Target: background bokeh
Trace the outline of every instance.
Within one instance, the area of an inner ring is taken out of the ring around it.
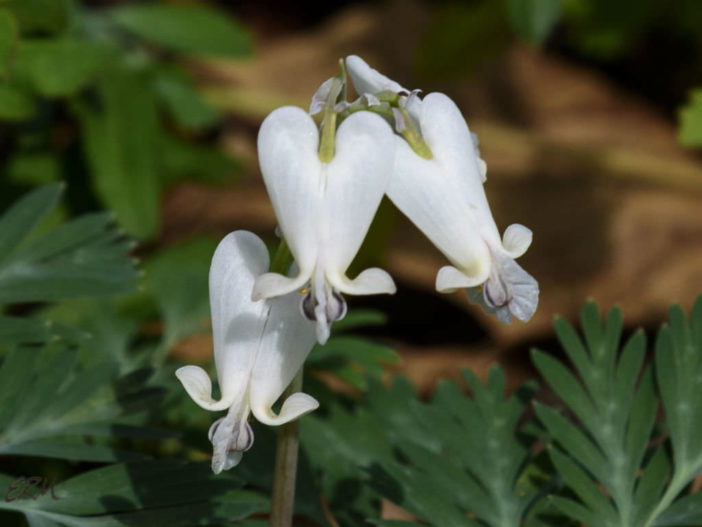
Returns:
[[[702,143],[702,101],[693,94],[702,72],[702,9],[698,1],[519,0],[336,2],[165,2],[5,0],[20,24],[16,34],[33,40],[2,56],[6,84],[0,87],[3,205],[35,184],[60,179],[70,182],[65,216],[102,207],[114,210],[121,225],[141,242],[135,254],[147,260],[164,248],[203,238],[214,240],[234,229],[251,229],[273,243],[275,220],[258,172],[255,143],[258,126],[268,112],[285,103],[306,107],[317,86],[336,71],[336,60],[354,52],[406,87],[445,92],[455,99],[475,132],[488,167],[487,194],[500,230],[517,221],[533,229],[535,242],[521,263],[541,284],[541,304],[532,322],[503,326],[468,303],[462,293],[439,297],[433,290],[434,276],[445,260],[417,230],[385,201],[354,268],[373,263],[386,267],[399,282],[396,297],[350,298],[351,307],[376,307],[386,312],[389,323],[368,333],[393,345],[404,359],[397,367],[426,391],[439,377],[454,376],[465,365],[482,374],[496,361],[508,369],[511,386],[529,375],[527,349],[551,341],[554,314],[573,320],[585,298],[593,297],[606,309],[618,303],[624,310],[626,327],[658,327],[671,301],[688,308],[702,288],[702,167],[697,147]],[[219,10],[219,22],[206,17],[189,20],[193,35],[180,35],[177,22],[130,9],[145,4],[188,6],[206,5]],[[174,339],[173,352],[177,358],[207,360],[212,350],[208,335]],[[71,41],[46,58],[37,42],[57,37]],[[27,101],[11,89],[29,85],[35,99]],[[204,256],[213,244],[198,242]]]

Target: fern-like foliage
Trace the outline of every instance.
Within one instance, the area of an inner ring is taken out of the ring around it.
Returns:
[[[493,367],[485,386],[470,372],[464,372],[464,377],[471,389],[473,397],[468,398],[457,384],[446,381],[440,383],[431,403],[420,403],[406,382],[397,383],[391,393],[369,395],[373,411],[378,418],[384,417],[390,426],[392,443],[397,450],[397,456],[378,460],[371,470],[371,485],[382,495],[431,525],[440,526],[485,526],[498,527],[521,524],[540,494],[538,487],[520,484],[531,459],[530,441],[518,435],[518,423],[535,387],[526,384],[509,398],[505,397],[505,379],[502,370]]]
[[[13,204],[0,218],[0,304],[53,301],[67,298],[107,296],[126,293],[134,289],[137,270],[128,254],[133,244],[113,227],[110,213],[88,214],[39,233],[37,231],[45,218],[54,210],[63,191],[63,184],[52,184],[35,189]],[[54,325],[46,320],[0,315],[0,342],[12,343],[25,342],[43,342],[53,337],[71,335],[71,329],[60,324]]]
[[[543,377],[577,419],[578,424],[553,408],[536,404],[537,415],[546,428],[554,444],[550,449],[551,461],[575,497],[555,496],[552,503],[565,514],[585,525],[603,527],[633,527],[699,525],[702,518],[702,501],[696,493],[673,502],[702,467],[701,409],[702,379],[698,366],[702,358],[702,298],[696,304],[690,326],[679,307],[670,308],[671,325],[662,329],[657,340],[655,365],[645,365],[646,343],[643,331],[634,332],[620,351],[622,317],[619,309],[612,309],[602,325],[596,304],[589,302],[582,311],[583,340],[562,318],[555,321],[557,335],[575,371],[571,372],[562,362],[542,352],[534,352],[533,361]],[[655,447],[652,442],[660,395],[665,410],[668,438],[662,436]]]

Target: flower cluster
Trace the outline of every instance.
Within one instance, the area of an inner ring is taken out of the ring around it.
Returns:
[[[420,99],[419,90],[408,90],[373,69],[358,56],[350,56],[340,63],[340,74],[324,82],[314,96],[308,113],[297,107],[279,107],[264,120],[257,139],[261,172],[279,223],[281,234],[294,260],[293,265],[270,270],[267,248],[258,237],[247,231],[235,231],[223,239],[213,256],[209,282],[215,358],[221,397],[215,402],[209,376],[198,366],[184,366],[175,373],[195,402],[209,411],[229,409],[227,416],[213,423],[209,435],[214,448],[212,466],[215,473],[235,466],[254,441],[248,421],[250,412],[264,424],[279,425],[317,409],[317,400],[301,392],[285,399],[277,415],[271,408],[301,367],[316,341],[325,344],[332,323],[344,317],[347,308],[343,295],[394,294],[396,287],[390,275],[379,267],[365,270],[352,280],[345,274],[363,241],[384,194],[432,241],[451,263],[438,270],[435,289],[443,293],[465,288],[469,299],[508,324],[513,316],[526,322],[535,311],[538,300],[538,283],[514,261],[530,247],[532,232],[518,223],[508,227],[501,238],[485,195],[486,166],[479,153],[477,142],[454,102],[442,93],[431,93]],[[353,103],[346,100],[347,72],[359,97]]]

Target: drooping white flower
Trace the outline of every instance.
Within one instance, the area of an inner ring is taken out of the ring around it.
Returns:
[[[280,229],[300,270],[296,276],[290,277],[275,273],[265,273],[255,281],[253,299],[270,298],[303,288],[310,289],[302,301],[303,314],[317,322],[317,336],[320,343],[325,343],[329,335],[329,324],[345,315],[346,305],[340,293],[359,295],[396,292],[394,282],[386,272],[378,268],[367,269],[352,280],[346,276],[346,271],[361,245],[386,189],[393,165],[394,137],[388,124],[379,116],[366,112],[355,113],[343,121],[336,132],[334,157],[329,163],[321,162],[318,155],[319,131],[312,118],[299,107],[282,107],[273,112],[263,121],[258,138],[259,161],[265,184],[279,223]]]
[[[534,313],[538,300],[538,283],[513,260],[528,250],[533,235],[527,227],[517,224],[508,226],[501,241],[483,189],[487,168],[479,153],[477,136],[471,133],[458,108],[447,96],[434,92],[420,101],[418,97],[400,98],[400,107],[404,104],[423,140],[432,152],[431,159],[425,159],[415,153],[406,141],[397,136],[395,172],[387,191],[388,196],[439,249],[454,265],[442,268],[437,275],[436,286],[438,291],[449,292],[459,288],[468,288],[468,297],[489,312],[495,312],[500,321],[510,323],[512,315],[527,321]],[[348,56],[346,60],[346,68],[359,95],[376,93],[388,90],[405,95],[408,90],[371,67],[358,56]],[[396,118],[396,130],[401,133],[402,122]]]
[[[397,137],[395,171],[387,190],[389,197],[453,264],[440,269],[436,279],[436,289],[441,292],[449,292],[461,288],[474,288],[482,285],[481,304],[491,311],[495,311],[500,321],[510,323],[512,315],[525,322],[534,314],[538,300],[538,283],[513,260],[527,251],[532,239],[531,229],[518,224],[509,225],[501,239],[490,210],[483,188],[483,176],[473,138],[460,111],[450,98],[440,93],[431,93],[422,100],[419,116],[419,126],[423,138],[434,156],[429,160],[421,158],[401,138]],[[471,300],[478,301],[475,290],[468,292]]]
[[[208,434],[213,446],[212,468],[215,473],[234,467],[240,462],[244,451],[250,449],[254,438],[248,419],[251,412],[259,422],[270,425],[281,425],[316,409],[319,402],[305,393],[295,393],[284,401],[278,415],[271,408],[299,370],[315,342],[315,325],[299,316],[297,295],[287,295],[271,300],[251,301],[251,292],[255,278],[268,269],[269,257],[264,243],[255,235],[246,231],[236,231],[228,235],[221,241],[214,254],[210,270],[209,283],[215,362],[221,395],[219,400],[212,399],[212,383],[206,372],[198,366],[185,366],[178,369],[176,375],[192,399],[201,407],[210,411],[229,410],[226,416],[214,422]]]

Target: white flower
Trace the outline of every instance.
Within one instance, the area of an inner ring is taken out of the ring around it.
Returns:
[[[269,259],[267,248],[258,237],[248,231],[236,231],[226,236],[216,249],[210,269],[209,284],[215,361],[221,396],[218,401],[212,399],[212,384],[206,372],[198,366],[187,366],[177,369],[176,375],[190,396],[199,406],[210,411],[229,410],[226,416],[216,421],[209,430],[209,437],[214,446],[212,466],[215,473],[234,467],[253,443],[253,433],[248,423],[250,411],[262,424],[279,425],[295,419],[318,408],[318,401],[305,393],[295,393],[285,400],[278,414],[273,413],[272,407],[299,370],[314,344],[315,338],[314,324],[298,316],[296,295],[289,295],[271,300],[253,302],[250,297],[255,278],[268,269]]]
[[[387,190],[389,197],[454,265],[441,268],[436,279],[436,289],[441,292],[449,292],[461,288],[472,288],[482,285],[482,299],[477,298],[475,290],[469,292],[469,298],[496,312],[500,321],[510,323],[512,315],[525,322],[534,314],[538,300],[538,285],[535,279],[523,270],[514,260],[526,251],[533,239],[529,228],[516,224],[508,226],[501,241],[483,189],[484,172],[480,164],[475,142],[460,111],[450,98],[440,93],[431,93],[422,100],[418,118],[420,131],[433,156],[430,160],[420,158],[402,138],[397,137],[395,171]]]
[[[379,116],[366,112],[355,113],[342,122],[336,133],[334,158],[326,164],[318,158],[319,132],[312,118],[299,107],[282,107],[273,112],[263,121],[258,138],[258,153],[263,178],[283,235],[299,269],[297,276],[289,277],[274,273],[265,273],[255,281],[253,299],[276,297],[304,287],[310,289],[302,301],[302,312],[309,318],[317,321],[317,336],[320,343],[325,343],[329,335],[329,324],[345,315],[346,305],[340,293],[359,295],[396,292],[391,276],[379,268],[366,269],[351,281],[346,275],[346,271],[361,245],[384,193],[393,168],[394,137],[390,128]]]

